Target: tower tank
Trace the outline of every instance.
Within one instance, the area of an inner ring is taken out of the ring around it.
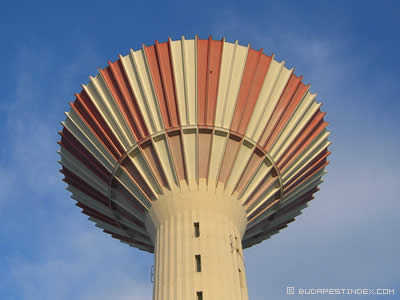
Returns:
[[[106,233],[128,245],[154,254],[154,281],[153,300],[219,299],[240,300],[248,299],[243,250],[269,238],[291,223],[313,197],[326,171],[329,141],[323,112],[309,88],[294,71],[261,50],[221,40],[199,39],[196,35],[194,39],[169,40],[128,53],[101,70],[85,84],[66,114],[60,141],[61,171],[72,197],[85,215]]]

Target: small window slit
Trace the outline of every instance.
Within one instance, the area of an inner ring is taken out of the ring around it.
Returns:
[[[199,255],[195,255],[196,265],[196,272],[201,272],[201,256]]]

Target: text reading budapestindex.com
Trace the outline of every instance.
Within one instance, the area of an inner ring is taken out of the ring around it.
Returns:
[[[378,288],[374,289],[366,288],[306,288],[286,287],[286,295],[386,295],[391,296],[395,295],[395,290],[388,288]]]

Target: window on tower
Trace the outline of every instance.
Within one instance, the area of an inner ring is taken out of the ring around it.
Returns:
[[[201,256],[199,255],[195,255],[196,267],[196,272],[201,272]]]
[[[195,237],[199,237],[200,235],[200,233],[199,222],[195,222],[194,225],[194,233]]]
[[[242,272],[240,268],[237,270],[239,271],[239,275],[240,287],[243,288],[244,286],[243,282],[244,280]]]
[[[196,295],[197,293],[197,300],[203,300],[203,295],[202,291],[197,291]]]

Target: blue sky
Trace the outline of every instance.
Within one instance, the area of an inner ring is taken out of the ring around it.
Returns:
[[[309,82],[327,114],[332,143],[328,173],[315,200],[294,223],[270,240],[245,251],[250,300],[306,298],[301,296],[286,296],[286,287],[307,288],[394,288],[396,296],[314,296],[308,298],[336,298],[396,299],[400,297],[400,229],[398,213],[400,209],[398,188],[400,165],[398,150],[400,143],[400,74],[399,3],[395,1],[329,1],[254,1],[250,3],[229,1],[151,1],[64,1],[60,3],[53,1],[8,1],[0,7],[0,52],[2,71],[0,75],[0,133],[3,141],[0,145],[0,216],[2,223],[0,230],[0,299],[85,299],[151,299],[152,289],[150,274],[152,255],[133,249],[105,235],[82,215],[65,189],[57,162],[57,131],[75,91],[110,60],[114,60],[145,43],[150,46],[155,40],[164,41],[170,36],[176,40],[182,35],[192,37],[197,33],[202,39],[211,34],[216,38],[226,37],[228,41],[239,40],[240,44],[251,43],[255,49],[264,48],[265,54],[275,53],[278,60],[284,60]]]

